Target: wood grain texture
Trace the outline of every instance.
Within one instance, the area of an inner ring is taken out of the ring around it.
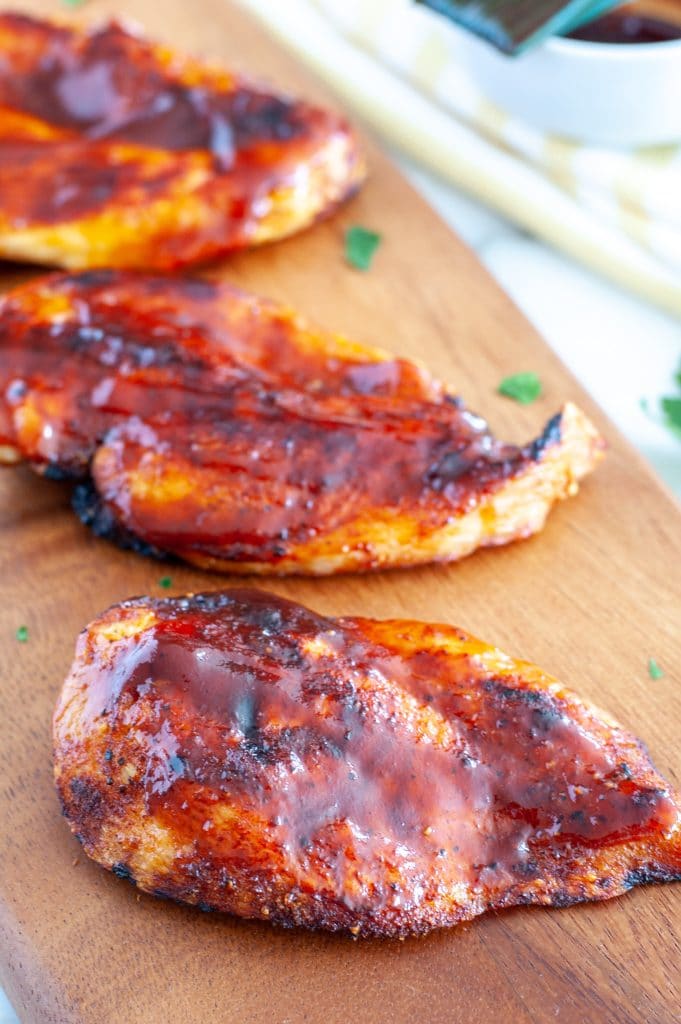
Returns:
[[[59,813],[51,779],[50,718],[80,628],[106,605],[134,594],[164,594],[157,581],[168,569],[94,539],[70,513],[67,488],[18,469],[0,475],[0,724],[2,763],[0,786],[0,940],[2,978],[24,1021],[64,1024],[232,1024],[340,1024],[359,1017],[366,1024],[415,1021],[454,1024],[581,1022],[669,1024],[680,1018],[681,886],[642,889],[611,903],[556,911],[516,910],[420,940],[375,942],[279,931],[264,925],[204,914],[138,895],[129,885],[86,862]],[[604,707],[647,741],[657,766],[680,788],[681,522],[676,505],[635,453],[625,444],[473,258],[371,144],[371,180],[361,195],[335,218],[296,239],[233,259],[209,272],[295,305],[325,326],[425,361],[512,441],[530,438],[566,397],[576,399],[594,418],[611,442],[609,457],[577,498],[556,509],[540,537],[505,549],[481,553],[456,566],[329,580],[274,581],[270,588],[327,613],[424,618],[452,622],[537,663]],[[243,15],[219,0],[95,2],[81,12],[89,20],[111,10],[132,14],[158,37],[228,61],[307,93],[321,92]],[[355,222],[384,233],[372,272],[362,275],[342,262],[342,231]],[[494,394],[503,374],[533,368],[544,380],[545,398],[525,409]],[[218,587],[221,579],[174,565],[172,592]],[[650,655],[666,669],[664,678],[653,683],[645,670]],[[5,267],[1,281],[4,288],[32,272]],[[44,0],[19,7],[54,12],[58,5]],[[17,644],[14,631],[26,623],[30,642]]]

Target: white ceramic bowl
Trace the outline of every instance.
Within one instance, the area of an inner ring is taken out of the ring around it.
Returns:
[[[457,29],[461,37],[459,47],[460,59],[485,95],[505,110],[546,131],[579,140],[617,146],[638,146],[681,141],[681,40],[647,44],[602,44],[566,38],[552,38],[536,49],[518,57],[507,57],[471,35]]]

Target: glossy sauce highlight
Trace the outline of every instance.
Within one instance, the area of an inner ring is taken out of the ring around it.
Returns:
[[[407,360],[341,351],[301,327],[291,313],[208,281],[150,278],[102,271],[51,279],[43,292],[26,290],[5,305],[0,361],[0,383],[6,426],[0,425],[0,440],[19,444],[26,457],[49,472],[82,480],[91,473],[102,504],[98,509],[103,533],[111,516],[155,548],[183,553],[190,549],[211,557],[266,561],[283,557],[289,548],[340,526],[367,510],[409,511],[419,502],[424,531],[432,529],[477,502],[541,456],[545,447],[560,441],[560,422],[553,420],[542,439],[521,449],[495,440],[486,424]],[[80,513],[87,519],[91,492],[88,485],[78,497]]]
[[[490,892],[541,877],[543,871],[566,872],[581,851],[665,833],[676,821],[677,809],[665,790],[636,781],[628,761],[616,759],[599,723],[585,721],[567,701],[511,675],[486,674],[473,653],[456,658],[437,646],[447,627],[324,618],[272,595],[240,590],[153,603],[155,622],[140,635],[116,643],[114,659],[92,664],[87,706],[93,722],[104,716],[113,737],[127,733],[135,738],[112,751],[145,758],[144,797],[148,814],[171,828],[180,844],[191,839],[196,863],[219,852],[226,874],[238,873],[254,854],[236,823],[219,832],[220,808],[225,804],[262,830],[263,871],[272,857],[286,876],[301,882],[311,873],[322,875],[340,898],[353,904],[348,879],[362,879],[355,898],[389,906],[419,900],[442,884],[466,883]],[[392,872],[409,875],[414,891],[385,884]]]

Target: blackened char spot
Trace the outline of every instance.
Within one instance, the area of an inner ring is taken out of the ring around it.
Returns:
[[[175,899],[174,894],[169,893],[162,889],[157,888],[153,890],[153,894],[157,899],[174,901]]]
[[[134,886],[136,883],[134,876],[129,866],[121,862],[117,862],[112,867],[112,872],[119,878],[130,881]]]
[[[654,880],[654,873],[645,868],[637,868],[628,871],[624,879],[624,885],[626,888],[630,888],[641,885],[645,885]]]
[[[79,478],[77,471],[73,471],[56,463],[48,463],[40,468],[41,475],[46,479],[58,482],[73,480]]]
[[[681,869],[670,869],[664,866],[652,865],[630,870],[626,875],[624,879],[624,886],[628,889],[639,885],[643,885],[655,883],[681,881]]]
[[[532,460],[537,461],[542,457],[546,449],[556,444],[560,443],[562,436],[562,413],[559,412],[551,419],[547,423],[540,437],[533,441],[529,447],[529,453]]]
[[[506,686],[503,681],[494,679],[489,679],[482,684],[484,689],[488,692],[493,693],[504,701],[516,702],[533,706],[539,704],[546,703],[550,706],[550,701],[546,693],[529,689],[517,688]]]
[[[558,724],[562,719],[562,715],[557,709],[550,707],[541,707],[532,710],[532,724],[535,729],[544,732],[548,732]]]
[[[117,544],[121,548],[161,560],[171,560],[171,555],[142,540],[122,525],[115,517],[109,508],[104,504],[90,480],[76,486],[72,496],[72,506],[76,514],[85,525],[91,528],[95,536],[109,540]]]
[[[85,778],[76,777],[70,780],[69,786],[72,798],[78,806],[78,811],[77,816],[85,816],[88,818],[95,818],[99,816],[101,809],[102,798],[98,789],[89,779]]]
[[[577,894],[573,894],[565,890],[559,890],[551,896],[551,905],[556,908],[561,908],[568,907],[581,900],[581,896]]]

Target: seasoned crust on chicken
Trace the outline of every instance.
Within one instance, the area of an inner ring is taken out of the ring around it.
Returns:
[[[394,937],[454,924],[490,910],[525,904],[559,906],[617,896],[638,883],[681,879],[681,811],[639,741],[600,711],[527,662],[516,661],[454,627],[407,621],[327,618],[261,591],[235,590],[166,600],[137,599],[112,607],[83,631],[54,718],[55,777],[65,816],[90,858],[149,892],[199,906],[284,924]]]
[[[234,572],[319,574],[456,559],[483,545],[497,545],[539,531],[553,502],[577,491],[577,481],[592,469],[601,454],[602,440],[586,417],[571,404],[551,420],[538,439],[521,448],[496,441],[485,424],[416,364],[311,328],[290,310],[238,291],[225,284],[99,271],[76,275],[53,275],[15,290],[0,305],[0,426],[6,462],[23,457],[43,473],[88,480],[75,492],[76,511],[99,533],[140,550],[170,553],[203,567]]]
[[[128,27],[115,22],[87,31],[18,14],[3,14],[0,23],[0,257],[72,268],[104,266],[171,268],[205,260],[234,249],[287,236],[309,225],[357,189],[365,176],[364,162],[353,133],[341,117],[302,101],[275,94],[225,70],[205,64],[147,40]]]

